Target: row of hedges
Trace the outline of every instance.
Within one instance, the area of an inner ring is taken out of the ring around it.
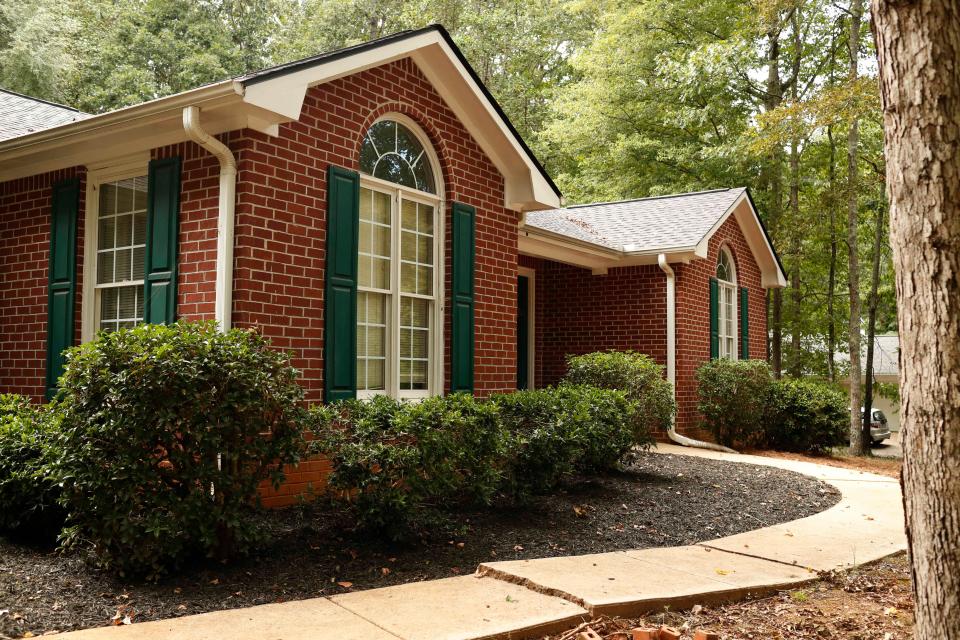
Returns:
[[[497,495],[517,500],[552,488],[568,474],[610,469],[633,447],[651,443],[650,430],[665,427],[673,408],[660,366],[644,356],[595,354],[571,360],[572,380],[555,388],[499,396],[486,401],[460,394],[403,404],[386,398],[303,409],[303,393],[287,354],[273,350],[256,332],[238,330],[222,333],[209,323],[180,323],[168,326],[150,325],[101,335],[94,341],[71,350],[57,400],[39,407],[17,396],[0,396],[0,530],[27,530],[34,539],[47,532],[64,546],[88,548],[97,563],[120,574],[157,577],[198,556],[223,558],[248,552],[260,537],[254,512],[260,482],[282,483],[284,466],[310,453],[321,452],[334,464],[329,484],[355,508],[361,524],[401,534],[448,506],[490,503]],[[620,386],[628,392],[606,389],[600,386]]]
[[[719,443],[728,446],[765,447],[781,450],[819,454],[847,443],[849,401],[845,393],[829,384],[808,380],[786,379],[774,380],[769,365],[761,360],[732,361],[720,359],[703,364],[697,371],[699,401],[698,408],[703,417],[704,425]]]

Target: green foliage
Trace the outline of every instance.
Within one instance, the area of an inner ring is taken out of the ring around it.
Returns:
[[[669,428],[675,409],[672,388],[664,376],[664,368],[647,355],[631,351],[606,351],[568,357],[566,380],[572,384],[593,386],[601,388],[622,390],[630,401],[634,403],[636,424],[635,441],[639,444],[652,444],[650,432],[658,430],[663,431]]]
[[[493,400],[499,408],[502,421],[510,442],[508,469],[504,485],[508,493],[521,499],[551,490],[566,476],[575,472],[593,473],[611,470],[635,446],[647,446],[652,442],[648,432],[636,428],[634,405],[627,400],[623,392],[580,385],[563,384],[558,387],[523,391],[495,396]]]
[[[145,325],[129,330],[101,334],[92,342],[70,350],[66,370],[60,381],[62,423],[51,439],[51,474],[62,486],[62,500],[69,513],[64,545],[90,544],[98,562],[121,573],[155,577],[175,568],[187,558],[198,554],[222,558],[247,551],[257,538],[257,530],[246,517],[255,503],[258,485],[267,478],[277,487],[283,478],[283,464],[296,462],[301,452],[302,392],[286,355],[272,349],[262,337],[251,331],[234,330],[221,334],[212,323],[179,323],[172,325]]]
[[[330,487],[353,507],[361,525],[397,538],[406,536],[430,520],[439,507],[469,504],[488,504],[501,483],[502,463],[506,444],[495,406],[462,393],[444,397],[434,397],[411,403],[378,396],[368,401],[348,401],[313,407],[311,413],[315,450],[330,460],[332,468],[328,481]]]
[[[32,405],[26,397],[0,394],[0,506],[0,531],[17,531],[27,533],[34,539],[54,539],[62,527],[64,515],[57,503],[59,492],[57,486],[47,477],[44,464],[51,432],[58,427],[56,414],[47,407]]]
[[[807,380],[781,379],[772,383],[765,422],[764,437],[766,446],[779,450],[818,454],[848,443],[849,413],[849,399],[845,393],[826,383]]]
[[[763,440],[763,426],[772,380],[770,366],[763,360],[740,360],[714,359],[704,363],[695,371],[698,387],[698,410],[703,417],[703,425],[720,444],[727,446],[745,446],[761,444]]]

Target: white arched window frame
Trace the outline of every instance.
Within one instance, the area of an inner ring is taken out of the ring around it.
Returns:
[[[443,393],[443,354],[445,207],[441,166],[431,143],[419,125],[404,114],[392,113],[380,117],[365,134],[361,152],[360,183],[361,193],[358,304],[357,371],[357,396],[362,399],[384,394],[397,398],[421,398]],[[368,140],[374,127],[385,122],[398,123],[422,148],[422,156],[413,159],[428,164],[432,185],[424,184],[418,179],[426,174],[420,170],[416,186],[405,185],[372,175],[380,160],[397,150],[376,147],[376,155],[371,157]]]
[[[718,257],[716,272],[716,277],[718,284],[718,323],[719,357],[734,360],[738,359],[738,329],[737,306],[738,296],[736,267],[732,255],[727,247],[721,247]]]

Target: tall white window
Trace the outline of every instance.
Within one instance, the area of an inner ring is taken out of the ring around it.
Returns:
[[[441,276],[439,267],[441,242],[439,213],[442,209],[436,181],[436,159],[414,124],[399,116],[377,121],[369,130],[361,146],[360,169],[362,173],[360,195],[357,359],[357,390],[359,398],[383,392],[396,397],[423,397],[437,392],[442,372],[440,302]]]
[[[716,276],[718,283],[718,313],[719,353],[720,357],[733,360],[737,359],[737,290],[735,264],[727,248],[723,247],[720,251],[716,271]]]
[[[100,184],[97,205],[95,307],[96,329],[109,331],[136,326],[143,321],[144,307],[144,264],[147,220],[147,176],[137,176]]]

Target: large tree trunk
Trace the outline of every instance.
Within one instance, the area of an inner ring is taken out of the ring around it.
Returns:
[[[864,442],[861,416],[859,412],[861,405],[861,389],[860,332],[861,310],[859,291],[858,216],[858,175],[859,119],[854,115],[848,135],[848,183],[847,187],[848,209],[847,227],[849,312],[848,333],[850,364],[850,450],[853,455],[862,455],[868,450],[869,444]],[[858,62],[863,6],[863,0],[852,0],[850,10],[849,54],[850,58],[849,82],[856,81],[858,74]]]
[[[899,314],[901,375],[900,386],[904,464],[902,478],[916,600],[916,638],[960,640],[960,374],[960,144],[960,0],[873,0],[873,6],[884,114],[887,187]]]
[[[863,392],[863,404],[864,408],[863,425],[864,436],[866,440],[867,450],[870,451],[870,425],[872,421],[873,383],[873,370],[877,311],[878,307],[878,292],[880,273],[880,267],[885,226],[885,217],[883,209],[879,209],[877,215],[873,247],[871,281],[868,303],[867,347],[864,368],[866,374]]]

